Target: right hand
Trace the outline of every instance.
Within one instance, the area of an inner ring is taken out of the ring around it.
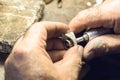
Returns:
[[[86,60],[89,60],[95,57],[104,55],[109,54],[120,53],[120,34],[119,36],[120,32],[120,0],[106,0],[105,2],[100,5],[84,10],[80,12],[79,13],[70,23],[69,26],[72,31],[76,33],[77,33],[85,29],[88,30],[88,29],[101,27],[108,28],[113,28],[113,29],[115,33],[116,34],[109,35],[111,34],[107,35],[100,36],[88,42],[84,49],[84,55],[83,55]]]

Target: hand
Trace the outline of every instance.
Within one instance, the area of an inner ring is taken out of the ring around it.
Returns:
[[[88,42],[89,43],[85,46],[84,51],[84,58],[87,60],[89,60],[95,57],[96,57],[108,54],[120,53],[120,34],[119,36],[120,30],[120,9],[119,11],[120,7],[120,0],[106,0],[105,2],[100,5],[87,9],[82,11],[71,21],[69,25],[70,29],[76,33],[77,33],[85,29],[87,30],[93,28],[101,27],[108,28],[113,28],[113,29],[116,34],[108,35],[104,35],[96,38]]]
[[[68,28],[65,24],[54,22],[41,22],[34,24],[26,33],[26,34],[21,37],[16,43],[10,55],[7,59],[5,63],[5,76],[6,80],[77,80],[79,71],[81,70],[81,56],[83,52],[83,48],[77,45],[73,47],[66,51],[63,46],[61,42],[58,38],[61,34],[65,33],[68,29]]]

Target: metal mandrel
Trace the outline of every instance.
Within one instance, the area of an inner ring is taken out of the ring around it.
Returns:
[[[76,38],[75,34],[73,32],[69,32],[65,34],[62,38],[63,41],[66,49],[67,49],[75,45],[84,41],[88,42],[89,41],[99,36],[106,34],[113,34],[114,33],[112,29],[102,28],[95,28],[97,29],[92,29],[88,31],[87,31],[83,34],[84,35],[77,38]]]

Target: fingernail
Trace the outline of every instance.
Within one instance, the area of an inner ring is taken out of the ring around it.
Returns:
[[[78,51],[80,54],[81,59],[83,56],[83,47],[78,45],[77,44],[78,50]]]

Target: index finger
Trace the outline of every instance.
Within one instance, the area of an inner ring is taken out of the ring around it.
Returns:
[[[40,22],[33,24],[31,28],[28,30],[24,36],[25,43],[29,44],[30,46],[30,43],[33,47],[33,45],[36,46],[36,44],[37,44],[42,47],[45,48],[46,46],[47,39],[58,37],[62,34],[67,32],[68,28],[69,29],[65,24],[57,22],[48,22],[44,21],[46,22]]]
[[[120,4],[120,0],[107,0],[105,1],[101,4],[97,6],[81,11],[70,23],[69,26],[72,31],[77,33],[85,29],[96,28],[100,27],[109,28],[113,28],[115,33],[120,33],[120,29],[119,25],[120,19],[120,14],[119,16],[120,12],[119,10]]]
[[[47,31],[48,38],[57,37],[64,33],[66,33],[69,29],[69,28],[66,24],[58,22],[42,22],[42,23],[46,29]]]
[[[29,38],[30,37],[36,39],[37,38],[38,39],[42,39],[46,41],[48,38],[52,38],[60,36],[62,34],[67,32],[69,28],[68,29],[67,25],[59,22],[53,22],[43,21],[45,22],[40,22],[33,24],[31,28],[29,29],[25,35],[25,36]]]
[[[33,25],[28,31],[27,33],[30,33],[31,31],[32,35],[36,34],[34,35],[43,35],[49,37],[47,38],[58,37],[60,34],[65,33],[66,33],[69,28],[68,28],[66,24],[58,22],[54,22],[44,21],[43,22],[39,22],[34,24]],[[38,33],[38,34],[35,33],[39,32]]]
[[[74,18],[72,20],[69,24],[69,26],[71,30],[72,31],[76,33],[77,33],[85,29],[95,28],[100,27],[102,26],[102,22],[104,22],[100,20],[103,20],[101,18],[101,14],[100,10],[96,7],[92,8],[90,8],[82,11],[78,13],[78,15]]]

